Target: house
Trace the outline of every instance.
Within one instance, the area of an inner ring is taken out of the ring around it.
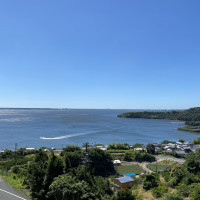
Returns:
[[[120,165],[121,163],[121,161],[119,160],[113,160],[113,164],[116,165]]]
[[[156,146],[155,149],[155,151],[160,151],[162,149],[160,147]]]
[[[132,150],[136,151],[140,151],[145,150],[141,147],[137,147],[139,148],[135,148]]]
[[[27,151],[37,150],[35,148],[26,148]]]
[[[182,149],[178,149],[174,151],[178,154],[182,154],[185,155],[185,151]]]
[[[108,150],[107,149],[107,148],[101,145],[95,147],[98,148],[104,151]]]
[[[132,188],[131,187],[133,186],[133,182],[134,180],[129,176],[124,176],[126,177],[115,178],[114,181],[114,191],[118,191],[122,189]]]

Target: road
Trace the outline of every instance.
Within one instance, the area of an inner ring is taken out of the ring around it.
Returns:
[[[28,200],[28,199],[24,197],[16,190],[10,186],[1,178],[0,179],[0,200]]]

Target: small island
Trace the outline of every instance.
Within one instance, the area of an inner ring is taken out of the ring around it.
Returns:
[[[156,112],[157,111],[146,112],[148,111],[140,112],[128,112],[118,115],[118,117],[125,118],[135,118],[154,119],[159,119],[174,120],[185,121],[185,127],[178,127],[178,131],[179,130],[194,132],[200,132],[200,107],[194,107],[196,108],[192,108],[185,110],[166,111],[162,111]]]

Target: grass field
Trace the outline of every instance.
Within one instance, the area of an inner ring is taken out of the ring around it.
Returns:
[[[148,164],[147,167],[151,170],[155,172],[157,171],[161,171],[164,170],[169,167],[168,165],[158,164]]]
[[[171,168],[175,165],[178,164],[176,161],[167,160],[163,160],[157,163],[152,164],[148,164],[147,166],[150,170],[155,171],[153,172],[165,170]]]
[[[117,166],[116,169],[117,167],[117,172],[121,175],[123,175],[127,173],[131,173],[140,174],[145,171],[139,166],[137,165],[128,165],[126,166]]]
[[[199,126],[188,126],[184,127],[178,127],[178,130],[186,131],[195,132],[200,132],[200,130]]]

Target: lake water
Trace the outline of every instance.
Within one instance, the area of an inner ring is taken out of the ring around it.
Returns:
[[[38,148],[43,146],[60,148],[64,147],[68,144],[73,144],[81,146],[83,143],[88,142],[91,144],[100,143],[105,145],[116,142],[133,144],[138,143],[146,144],[155,142],[159,143],[165,139],[174,141],[178,141],[179,139],[183,139],[187,141],[193,141],[191,140],[200,136],[197,134],[177,130],[178,126],[183,125],[183,123],[169,120],[135,119],[121,118],[117,118],[117,115],[129,111],[134,111],[132,110],[115,110],[111,109],[101,110],[75,109],[17,109],[0,109],[0,149],[14,149],[15,142],[18,144],[18,148],[23,147],[34,147]]]

